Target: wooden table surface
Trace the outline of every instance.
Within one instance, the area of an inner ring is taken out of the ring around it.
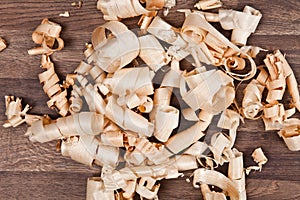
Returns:
[[[96,9],[96,0],[85,0],[81,9],[71,7],[72,0],[24,0],[20,1],[10,0],[1,0],[0,7],[0,34],[9,44],[7,49],[0,53],[0,95],[2,99],[0,103],[0,118],[1,124],[5,121],[4,111],[5,113],[4,95],[14,95],[23,98],[24,103],[34,106],[30,113],[41,114],[45,113],[55,115],[53,111],[49,110],[46,105],[47,97],[43,92],[37,76],[42,70],[39,66],[41,56],[29,56],[26,51],[34,46],[31,36],[33,31],[43,18],[48,18],[63,25],[62,37],[65,42],[65,48],[52,56],[57,72],[61,78],[74,70],[83,56],[85,42],[89,42],[93,29],[104,22],[101,12]],[[85,198],[86,178],[99,174],[99,168],[90,168],[63,157],[55,149],[55,142],[42,144],[38,143],[32,143],[24,136],[26,125],[15,128],[4,129],[1,125],[0,131],[0,199],[69,199],[76,200]],[[251,157],[252,151],[258,147],[262,147],[270,161],[263,167],[262,172],[251,173],[247,178],[247,191],[248,199],[253,200],[270,199],[275,200],[290,199],[300,199],[300,161],[299,152],[290,152],[275,131],[264,131],[262,120],[252,121],[247,120],[239,127],[236,146],[239,150],[244,152],[245,167],[254,164]],[[300,0],[294,0],[222,0],[224,7],[240,10],[246,5],[250,5],[258,9],[264,14],[256,33],[251,36],[248,43],[252,45],[257,45],[270,50],[280,49],[287,54],[287,58],[292,67],[299,82],[300,81]],[[163,181],[159,194],[161,200],[182,198],[187,199],[202,199],[199,190],[193,188],[191,183],[185,182],[184,177],[180,179]],[[182,0],[177,0],[177,5],[165,19],[174,26],[181,27],[184,15],[176,13],[176,9],[183,8],[192,8],[196,1]],[[127,19],[123,21],[131,28],[136,28],[137,19]],[[69,19],[57,16],[65,11],[71,12]],[[290,99],[286,98],[286,103]]]

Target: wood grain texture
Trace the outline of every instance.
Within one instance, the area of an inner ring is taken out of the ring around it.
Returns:
[[[29,56],[26,51],[34,46],[31,37],[31,33],[43,18],[48,18],[63,25],[62,37],[65,42],[65,48],[52,56],[59,76],[63,78],[66,73],[72,72],[83,57],[84,42],[89,42],[92,30],[104,22],[101,12],[96,10],[96,0],[85,0],[82,8],[78,9],[71,6],[72,1],[54,0],[43,1],[39,0],[2,0],[0,6],[0,37],[5,38],[9,45],[7,49],[0,53],[0,96],[11,95],[22,97],[24,102],[34,106],[30,113],[56,115],[53,111],[49,110],[46,105],[47,97],[43,92],[37,76],[42,71],[39,67],[40,56]],[[76,200],[85,198],[86,179],[91,176],[99,174],[99,168],[90,168],[63,157],[55,149],[55,141],[46,144],[32,143],[24,136],[27,127],[23,125],[13,129],[0,127],[0,199],[69,199]],[[265,132],[262,121],[247,121],[239,127],[236,147],[244,152],[245,166],[254,164],[251,157],[252,151],[257,147],[263,148],[269,160],[262,172],[253,173],[248,176],[247,183],[247,191],[248,199],[253,200],[270,199],[274,200],[285,199],[300,199],[300,163],[299,152],[292,152],[287,149],[283,141],[274,131]],[[241,10],[245,5],[251,5],[258,9],[264,14],[256,33],[251,36],[248,43],[252,45],[257,45],[270,50],[280,49],[287,54],[287,58],[291,65],[299,82],[300,82],[300,0],[263,0],[259,1],[253,0],[222,0],[225,8]],[[184,181],[185,177],[177,180],[163,180],[160,192],[160,199],[201,199],[200,192]],[[192,8],[196,0],[177,0],[177,5],[165,19],[171,24],[178,27],[182,25],[183,15],[175,11],[180,8]],[[3,123],[5,119],[4,113],[5,107],[3,98],[0,102],[0,122]],[[131,28],[137,28],[137,19],[127,19],[123,21]],[[65,11],[69,11],[71,16],[67,19],[57,16]],[[242,89],[238,94],[239,99],[242,95]],[[290,99],[286,97],[284,101],[288,103]]]

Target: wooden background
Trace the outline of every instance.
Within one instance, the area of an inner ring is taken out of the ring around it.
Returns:
[[[2,99],[0,103],[0,120],[2,125],[5,120],[4,111],[4,95],[13,95],[24,98],[24,102],[34,107],[30,113],[41,114],[46,113],[55,114],[46,107],[47,98],[43,91],[36,75],[43,71],[39,68],[40,56],[29,56],[26,51],[34,46],[31,37],[33,31],[43,18],[48,18],[63,25],[62,37],[65,42],[65,48],[52,56],[59,76],[63,78],[66,73],[72,72],[83,57],[84,42],[89,42],[93,29],[104,22],[100,11],[96,11],[96,0],[85,0],[82,9],[71,7],[72,0],[24,0],[20,1],[10,0],[1,0],[0,7],[0,36],[5,38],[9,45],[7,49],[0,53],[0,95]],[[86,167],[60,155],[55,149],[55,141],[46,144],[32,143],[24,136],[27,127],[23,125],[17,128],[5,129],[0,126],[0,199],[85,199],[86,178],[99,174],[99,169]],[[274,200],[289,199],[300,199],[300,161],[299,152],[292,152],[287,149],[284,143],[274,131],[265,132],[262,121],[247,121],[239,129],[236,146],[240,150],[244,152],[245,166],[254,164],[251,158],[251,154],[254,149],[261,146],[264,150],[269,160],[262,172],[253,173],[247,177],[247,191],[248,199],[253,200],[270,199]],[[241,10],[245,5],[251,5],[263,12],[263,18],[256,32],[249,40],[249,44],[257,45],[270,50],[280,49],[287,54],[287,58],[294,70],[296,76],[300,83],[300,0],[223,0],[224,7]],[[192,187],[191,183],[186,183],[183,179],[163,181],[159,194],[161,200],[182,198],[187,199],[202,199],[200,192]],[[175,12],[179,8],[192,8],[196,0],[177,0],[177,5],[165,19],[173,25],[179,27],[182,23],[183,15]],[[128,19],[123,21],[131,28],[135,28],[137,19]],[[64,11],[69,11],[71,16],[67,18],[57,16]]]

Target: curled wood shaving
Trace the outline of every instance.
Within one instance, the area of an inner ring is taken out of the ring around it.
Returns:
[[[263,107],[262,102],[262,94],[265,87],[265,82],[268,76],[266,71],[262,69],[259,75],[260,78],[256,80],[256,79],[251,80],[251,81],[247,86],[244,91],[244,95],[242,105],[243,113],[246,118],[251,119],[255,119],[259,117],[258,115],[261,110],[262,112]]]
[[[186,47],[187,45],[186,41],[184,41],[180,35],[176,30],[175,28],[170,25],[161,18],[158,16],[156,16],[151,23],[147,29],[148,32],[157,37],[157,38],[170,44],[178,46],[182,48]]]
[[[195,188],[199,188],[199,185],[198,187],[197,183],[213,185],[218,187],[222,189],[229,197],[230,195],[230,199],[235,200],[239,200],[240,198],[240,196],[236,186],[235,186],[234,182],[219,172],[211,170],[209,170],[202,168],[200,168],[194,171],[194,175],[193,184]]]
[[[220,70],[216,71],[213,70],[200,73],[195,71],[195,74],[188,74],[182,78],[180,87],[181,93],[183,99],[194,111],[200,108],[205,111],[212,114],[216,114],[225,109],[232,103],[235,96],[232,79]],[[189,91],[186,91],[186,88],[184,78],[190,89]],[[214,84],[209,84],[209,80],[213,80],[212,79],[216,80]],[[226,96],[226,100],[224,99]]]
[[[268,160],[263,151],[261,148],[257,148],[257,150],[256,148],[252,154],[252,157],[257,164],[258,162],[258,166],[250,166],[246,168],[246,172],[247,176],[252,170],[258,171],[257,170],[261,171],[262,170],[262,166],[267,163]]]
[[[268,50],[255,46],[242,46],[241,49],[244,53],[248,54],[250,57],[255,58],[256,58],[256,57],[260,52],[261,51],[268,51]]]
[[[86,77],[82,76],[83,75],[78,75],[77,77],[77,81],[78,81],[81,87],[80,88],[76,87],[74,87],[72,88],[76,88],[77,94],[84,97],[85,101],[86,101],[90,111],[99,113],[104,114],[106,113],[106,103],[100,94],[97,89],[97,86],[96,88],[90,83],[89,82]],[[71,103],[75,106],[76,104],[74,105],[73,102]]]
[[[128,68],[122,69],[116,72],[111,78],[107,78],[104,82],[110,89],[110,90],[113,94],[118,95],[120,99],[118,100],[119,101],[121,106],[121,98],[125,98],[129,97],[134,94],[140,97],[149,95],[153,94],[153,90],[154,90],[152,83],[152,78],[153,80],[154,75],[153,71],[150,71],[149,68],[145,67],[137,67],[135,68]],[[128,83],[126,85],[122,84],[124,83]]]
[[[265,60],[264,61],[268,69],[270,76],[267,82],[267,87],[269,90],[267,101],[270,103],[275,100],[281,100],[285,89],[286,85],[288,86],[288,90],[293,100],[293,106],[297,108],[298,111],[300,111],[300,102],[299,91],[297,87],[297,82],[294,74],[290,66],[285,58],[282,53],[278,50],[276,50],[273,54],[269,54],[267,55]]]
[[[158,106],[157,106],[152,116],[154,116],[149,118],[152,119],[155,125],[154,134],[155,137],[159,140],[163,142],[166,142],[171,134],[173,130],[173,129],[177,128],[179,121],[179,110],[171,106],[166,106],[160,105]]]
[[[141,163],[146,163],[145,161],[149,162],[149,161],[155,164],[159,164],[165,162],[166,160],[165,156],[163,155],[164,151],[164,146],[156,143],[149,142],[149,140],[144,138],[137,138],[134,144],[132,144],[132,148],[134,145],[135,149],[133,151],[129,152],[125,155],[125,159],[128,163],[133,164],[137,166],[143,164]]]
[[[223,29],[228,30],[233,30],[232,32],[231,41],[235,44],[242,46],[246,45],[247,40],[251,33],[255,32],[255,31],[262,16],[262,14],[257,10],[249,6],[245,6],[243,12],[236,11],[232,10],[222,10],[224,9],[219,10],[219,15],[220,23]]]
[[[227,137],[222,133],[217,133],[212,137],[211,142],[210,149],[212,152],[214,156],[214,159],[221,165],[223,165],[224,162],[228,162],[228,159],[226,155],[223,155],[223,151],[224,153],[229,146],[230,144],[230,139]]]
[[[234,145],[236,138],[237,133],[237,129],[240,123],[239,122],[241,117],[240,116],[238,113],[232,110],[228,109],[224,110],[226,111],[223,111],[218,122],[217,126],[220,128],[229,130],[229,135],[228,139],[229,141],[229,145],[224,149],[223,153],[227,158],[223,160],[225,161],[232,157],[232,154],[231,149]],[[217,148],[219,148],[218,146]]]
[[[154,124],[155,129],[154,130],[154,135],[158,140],[162,142],[166,142],[170,136],[173,130],[173,129],[177,128],[179,121],[179,111],[178,109],[174,107],[169,105],[170,103],[171,96],[172,92],[172,88],[165,87],[161,87],[157,89],[156,88],[154,95],[154,108],[152,112],[150,114],[150,119]]]
[[[142,177],[139,181],[139,182],[136,187],[136,191],[143,199],[143,197],[147,199],[158,199],[157,195],[160,185],[161,184],[156,184],[156,180],[150,177]]]
[[[268,69],[269,75],[269,77],[266,83],[266,86],[269,91],[268,94],[266,101],[269,103],[272,103],[277,100],[281,100],[283,96],[286,87],[286,83],[285,78],[291,73],[291,69],[290,68],[284,69],[284,66],[283,66],[281,61],[276,59],[276,56],[269,53],[264,61]],[[288,74],[285,73],[287,72]]]
[[[141,136],[145,136],[149,137],[153,134],[154,128],[153,124],[147,120],[147,119],[140,115],[127,108],[122,107],[118,105],[117,101],[114,97],[110,97],[107,104],[106,109],[106,117],[108,118],[118,125],[122,128],[133,131],[141,135]]]
[[[79,1],[77,2],[72,2],[71,5],[78,8],[81,8],[83,4],[83,1]]]
[[[67,93],[67,91],[62,89],[58,82],[59,82],[59,78],[55,72],[54,65],[51,61],[50,57],[46,55],[42,55],[41,63],[41,67],[47,71],[42,72],[44,73],[39,74],[39,79],[41,84],[42,82],[43,86],[43,89],[50,99],[47,103],[48,107],[51,108],[56,109],[60,115],[65,116],[67,115],[69,107],[69,103],[67,97],[66,99]]]
[[[103,18],[106,20],[118,20],[122,18],[126,18],[138,16],[146,13],[150,12],[144,8],[140,3],[138,0],[132,0],[134,1],[126,0],[127,1],[110,0],[106,1],[102,0],[98,0],[97,3],[97,9],[101,10],[103,14]]]
[[[256,71],[256,65],[252,58],[247,54],[246,54],[215,29],[212,25],[207,22],[205,18],[201,13],[197,12],[187,12],[185,20],[181,30],[184,39],[189,42],[189,50],[195,61],[195,66],[201,67],[202,65],[200,61],[207,64],[212,64],[216,66],[224,65],[226,72],[231,76],[238,80],[246,80],[251,78],[255,75]],[[241,59],[238,59],[236,64],[231,65],[225,64],[226,58],[230,57],[236,55],[248,59],[250,63],[250,71],[245,74],[236,73],[232,71],[231,66],[238,66],[240,65],[239,69],[242,69],[241,65],[243,65]]]
[[[281,129],[283,122],[295,113],[295,106],[298,110],[299,92],[297,88],[297,82],[295,77],[289,65],[284,57],[278,49],[272,54],[268,54],[264,60],[264,64],[265,63],[268,70],[267,71],[263,68],[261,68],[257,79],[253,79],[247,86],[244,91],[244,96],[242,105],[243,109],[243,113],[246,118],[252,119],[256,119],[262,116],[265,126],[265,130],[277,130]],[[279,103],[278,101],[282,100],[287,84],[288,84],[289,91],[293,99],[292,109],[285,109],[283,104]],[[266,98],[267,104],[263,105],[262,100],[262,94],[265,88],[268,90],[268,94]]]
[[[27,104],[22,111],[22,106],[21,102],[22,100],[18,97],[17,96],[16,100],[14,96],[5,96],[5,103],[6,109],[5,114],[7,117],[7,118],[6,122],[2,125],[6,128],[11,127],[15,127],[25,122],[30,125],[35,121],[41,119],[41,117],[37,115],[33,115],[27,114],[27,113],[30,108],[31,107]]]
[[[123,147],[124,145],[124,137],[126,137],[124,133],[120,130],[115,130],[117,131],[109,131],[101,133],[101,143],[105,145],[113,146],[118,147]]]
[[[300,139],[299,124],[300,120],[295,118],[291,118],[284,121],[282,129],[277,133],[282,137],[288,148],[292,151],[299,151],[300,149]]]
[[[226,197],[224,193],[219,192],[211,191],[208,185],[206,184],[201,184],[200,186],[202,195],[204,200],[226,200]]]
[[[101,199],[113,200],[115,199],[114,192],[112,189],[111,191],[105,190],[105,187],[103,181],[100,177],[92,177],[87,180],[87,185],[86,200],[90,200]]]
[[[238,192],[239,192],[240,200],[245,200],[247,199],[246,194],[246,185],[244,168],[243,159],[243,153],[239,152],[237,149],[233,149],[232,154],[233,154],[230,160],[229,161],[228,172],[228,176],[234,183],[237,188]]]
[[[131,180],[127,181],[127,186],[123,188],[122,188],[124,192],[122,193],[122,197],[129,199],[134,197],[137,184],[137,180],[135,179],[136,180]]]
[[[7,46],[6,43],[4,39],[0,37],[0,52],[4,50]]]
[[[88,135],[81,135],[83,136],[66,137],[68,138],[62,140],[60,149],[63,156],[67,156],[76,161],[83,164],[90,166],[94,163],[101,166],[106,165],[114,167],[116,166],[118,162],[119,152],[118,148],[101,144],[95,137]]]
[[[173,155],[171,154],[176,154],[190,146],[190,145],[194,143],[204,136],[205,134],[202,132],[206,130],[206,129],[210,123],[212,118],[212,115],[208,114],[206,118],[202,121],[202,120],[195,123],[194,125],[183,131],[178,133],[170,138],[165,144],[167,148],[166,149],[166,154]]]
[[[285,110],[283,104],[276,102],[272,103],[274,104],[268,104],[264,106],[263,113],[263,119],[265,126],[265,130],[279,130],[282,126],[283,122],[289,117],[295,113],[295,109],[294,108],[287,110]]]
[[[204,142],[200,142],[198,141],[196,142],[185,151],[184,154],[192,155],[197,157],[201,157],[208,148],[208,145]]]
[[[67,11],[63,12],[65,13],[60,13],[59,16],[62,17],[70,17],[70,13]]]
[[[119,187],[123,188],[128,180],[133,180],[137,178],[144,177],[151,177],[159,180],[164,178],[169,179],[178,177],[182,174],[177,171],[184,171],[198,168],[197,167],[197,163],[196,159],[192,156],[186,155],[176,156],[173,158],[162,164],[146,166],[125,167],[119,170],[114,170],[107,172],[102,173],[109,173],[103,176],[106,181],[110,181],[110,186],[118,188]]]
[[[47,19],[43,19],[41,23],[35,30],[32,35],[33,40],[36,44],[40,44],[42,46],[28,50],[28,54],[30,55],[45,54],[52,54],[53,52],[61,50],[64,46],[64,42],[60,37],[60,33],[62,29],[60,25],[56,23],[52,22]],[[58,46],[56,49],[53,49],[53,45],[57,42]]]
[[[126,18],[133,17],[141,15],[146,15],[154,11],[161,9],[165,7],[165,8],[169,9],[176,5],[174,0],[147,0],[143,1],[133,0],[132,1],[126,0],[127,1],[110,0],[108,1],[98,0],[97,4],[97,8],[103,13],[103,18],[106,20],[118,20]],[[145,3],[145,9],[141,4],[141,3]]]
[[[165,8],[167,9],[165,13],[164,14],[166,15],[169,9],[175,6],[175,0],[145,0],[141,1],[137,0],[124,0],[126,1],[110,0],[107,1],[103,0],[98,0],[97,3],[97,9],[101,10],[103,14],[103,18],[106,20],[119,20],[121,19],[133,17],[150,13],[151,11],[155,11],[160,9]],[[145,3],[145,7],[142,7],[144,6],[140,3]]]
[[[198,121],[199,119],[198,117],[192,108],[187,108],[181,111],[184,118],[189,121]]]
[[[136,35],[131,31],[123,24],[120,22],[115,21],[111,21],[95,29],[92,36],[92,42],[95,52],[93,52],[93,61],[101,68],[105,71],[110,73],[114,72],[128,64],[135,58],[136,58],[139,53],[140,48],[140,44],[138,39]],[[105,30],[111,31],[111,34],[108,36],[106,36]],[[117,2],[122,2],[121,0]]]
[[[95,135],[100,134],[103,128],[104,120],[103,115],[90,112],[80,112],[80,113],[72,115],[65,117],[59,118],[56,120],[49,120],[49,118],[45,118],[35,121],[28,129],[26,133],[30,140],[34,142],[46,142],[62,138],[64,136],[88,135]]]
[[[16,98],[16,101],[14,97],[15,96],[5,96],[5,100],[6,110],[5,115],[6,115],[8,120],[7,120],[3,126],[7,128],[12,126],[15,127],[25,122],[25,118],[24,120],[23,117],[30,108],[27,104],[22,112],[21,98]]]
[[[265,164],[266,164],[268,160],[264,154],[261,148],[257,148],[252,154],[252,156],[255,162],[257,162],[260,167]]]
[[[146,33],[146,30],[149,26],[154,17],[157,15],[157,11],[151,11],[147,13],[142,15],[139,20],[138,23],[138,24],[140,27],[142,33]]]
[[[170,58],[165,51],[158,41],[154,36],[150,35],[146,35],[146,36],[139,37],[140,46],[140,50],[139,57],[141,57],[144,62],[154,71],[156,72],[158,70],[163,66],[168,64],[169,63],[171,59]]]
[[[218,8],[222,6],[222,2],[219,0],[200,0],[199,2],[194,5],[194,7],[195,7],[200,10],[206,10]]]

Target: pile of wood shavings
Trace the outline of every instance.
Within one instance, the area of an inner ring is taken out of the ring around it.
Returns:
[[[148,0],[143,7],[138,0],[129,1],[99,0],[97,6],[104,14],[104,18],[110,21],[96,28],[92,35],[92,44],[87,44],[84,54],[86,59],[80,63],[73,74],[68,74],[66,79],[61,85],[50,56],[64,47],[64,43],[60,36],[61,26],[46,19],[37,27],[32,36],[34,43],[41,45],[28,51],[30,55],[42,54],[41,67],[46,70],[38,76],[49,99],[47,106],[56,110],[62,117],[54,120],[47,116],[28,115],[29,105],[22,109],[21,99],[10,96],[5,97],[7,120],[3,127],[15,127],[25,122],[29,125],[26,134],[32,142],[48,142],[57,139],[62,155],[89,166],[95,164],[102,167],[101,176],[89,178],[87,184],[87,199],[133,199],[136,193],[142,198],[151,199],[158,199],[159,181],[163,179],[172,179],[181,176],[183,171],[194,170],[193,186],[201,189],[204,199],[216,200],[225,199],[246,199],[245,175],[252,170],[261,170],[263,165],[268,161],[261,148],[256,149],[251,156],[258,165],[245,167],[243,163],[243,153],[234,148],[235,139],[240,120],[244,118],[253,119],[263,118],[266,130],[276,130],[291,151],[300,151],[299,119],[290,118],[300,107],[300,99],[295,76],[283,54],[278,50],[266,56],[263,66],[257,67],[253,59],[262,49],[258,47],[246,46],[248,37],[254,32],[262,16],[260,12],[252,7],[246,6],[242,12],[238,11],[221,9],[216,13],[186,10],[179,10],[187,15],[181,28],[174,28],[156,14],[163,7],[166,11],[175,5],[175,1]],[[214,116],[219,115],[218,127],[229,132],[217,132],[211,138],[209,143],[198,141],[206,136],[205,131],[209,126]],[[140,35],[136,35],[117,19],[140,16]],[[235,81],[251,80],[245,90],[241,108],[235,101],[236,85]],[[181,98],[188,107],[182,110],[170,105],[172,92],[179,88]],[[218,0],[204,0],[194,5],[199,9],[204,10],[221,7],[222,3]],[[172,133],[179,125],[180,113],[186,120],[194,122],[192,126],[178,133]],[[154,89],[153,79],[163,66],[169,68],[158,88]],[[194,69],[188,72],[180,69],[180,61],[192,55]],[[209,22],[219,22],[224,30],[232,30],[232,35],[230,40],[217,31]],[[287,110],[281,102],[287,86],[294,103]],[[214,168],[228,162],[228,177],[219,172]],[[147,66],[137,66],[136,57],[140,57]],[[208,185],[220,187],[221,192],[212,191]],[[212,70],[205,69],[207,64],[217,66]],[[263,97],[263,91],[267,89],[267,97]],[[71,91],[69,99],[67,90]],[[88,109],[84,108],[87,103]]]

